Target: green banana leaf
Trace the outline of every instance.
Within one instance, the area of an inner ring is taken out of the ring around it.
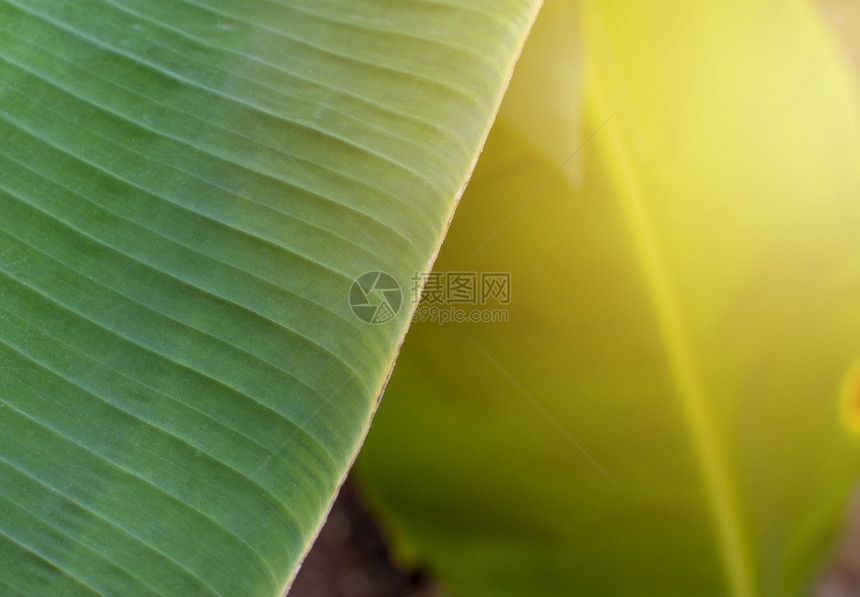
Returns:
[[[358,464],[366,490],[396,538],[402,555],[429,568],[459,596],[787,596],[808,594],[834,552],[846,498],[860,474],[860,116],[857,81],[841,48],[815,8],[803,1],[631,2],[583,2],[579,20],[586,65],[584,126],[559,158],[557,131],[524,134],[524,101],[504,104],[436,266],[446,283],[465,274],[510,273],[510,303],[436,304],[425,294],[427,321],[414,325]],[[551,26],[541,14],[520,65],[564,70],[565,54],[537,41]],[[569,111],[540,102],[545,89],[534,85],[535,77],[517,69],[510,88],[569,123]],[[449,309],[505,312],[503,320],[438,324]]]
[[[432,262],[539,4],[537,0],[425,1],[421,0],[1,0],[0,10],[0,595],[193,595],[268,596],[282,594],[319,527],[365,433],[413,309],[407,295],[411,275]]]

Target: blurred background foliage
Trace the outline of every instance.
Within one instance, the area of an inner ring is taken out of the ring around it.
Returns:
[[[414,323],[356,469],[402,560],[427,566],[456,596],[590,595],[799,595],[809,591],[833,554],[846,499],[860,472],[860,115],[856,71],[860,12],[855,3],[747,0],[718,2],[547,0],[514,77],[499,116],[435,267],[436,272],[510,272],[512,295],[506,323]]]

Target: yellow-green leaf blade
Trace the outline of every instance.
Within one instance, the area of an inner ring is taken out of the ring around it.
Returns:
[[[537,6],[533,0],[456,4],[392,1],[241,2],[220,0],[100,1],[7,0],[0,3],[0,412],[0,560],[5,588],[25,594],[275,595],[282,592],[315,533],[364,435],[409,318],[409,278],[434,256]],[[352,282],[367,271],[387,271],[403,292],[395,318],[378,326],[363,321],[349,308]]]

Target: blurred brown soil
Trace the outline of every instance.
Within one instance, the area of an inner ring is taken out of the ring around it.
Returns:
[[[316,542],[306,558],[289,592],[287,597],[439,597],[443,594],[434,583],[421,571],[404,569],[394,561],[387,542],[382,530],[365,506],[354,482],[349,478],[344,485]]]

